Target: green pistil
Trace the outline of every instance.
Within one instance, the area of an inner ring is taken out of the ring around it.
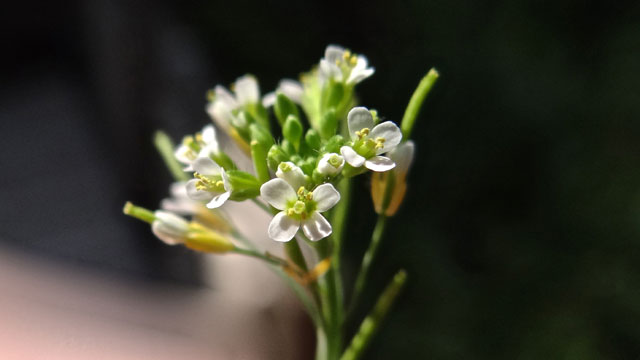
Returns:
[[[290,217],[297,220],[304,220],[308,218],[312,212],[316,210],[317,205],[313,198],[313,194],[307,190],[302,185],[297,192],[297,199],[290,202],[287,206],[286,214]]]
[[[335,168],[338,168],[342,162],[342,161],[339,156],[334,154],[335,155],[330,156],[329,160],[328,158],[328,163]]]

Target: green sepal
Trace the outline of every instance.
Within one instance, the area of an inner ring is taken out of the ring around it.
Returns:
[[[230,169],[228,170],[236,169],[236,165],[233,161],[226,153],[219,151],[219,152],[211,154],[211,158],[220,166],[225,169]]]
[[[344,138],[340,135],[334,135],[334,136],[330,138],[327,142],[324,147],[324,152],[327,153],[340,153],[340,149],[344,144],[345,143]]]
[[[306,132],[305,137],[305,141],[309,148],[313,150],[319,150],[321,145],[321,139],[318,133],[318,132],[313,129],[310,129]]]
[[[289,156],[292,156],[297,154],[297,152],[293,144],[289,141],[285,139],[281,142],[281,147],[285,153]]]
[[[272,171],[276,171],[279,164],[282,162],[288,161],[289,157],[278,144],[272,145],[267,154],[267,162],[268,166]]]
[[[231,199],[238,201],[244,200],[258,196],[260,192],[260,181],[251,174],[238,170],[230,170],[226,172],[232,191]]]
[[[324,139],[328,139],[336,134],[338,122],[338,117],[337,119],[335,108],[331,106],[324,114],[321,120],[320,125],[320,134]]]
[[[294,115],[297,118],[299,118],[299,112],[297,107],[295,103],[282,93],[277,93],[275,102],[274,107],[274,112],[278,121],[281,126],[285,126],[284,125],[287,119],[290,115]]]
[[[262,146],[265,151],[271,147],[274,143],[274,140],[269,130],[261,125],[255,124],[251,124],[249,128],[250,133],[252,142],[254,140],[258,142]]]

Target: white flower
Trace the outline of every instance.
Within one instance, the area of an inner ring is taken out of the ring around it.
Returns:
[[[169,245],[175,245],[184,243],[187,234],[189,230],[188,222],[184,219],[170,212],[159,210],[154,212],[155,219],[152,223],[152,232],[162,241]]]
[[[210,154],[219,152],[219,145],[216,134],[215,128],[211,125],[208,125],[203,128],[201,133],[196,134],[195,139],[192,137],[186,137],[181,145],[175,150],[174,155],[177,160],[185,166],[182,170],[186,171],[193,171],[193,162],[199,157],[209,157]]]
[[[390,120],[374,126],[374,119],[368,109],[364,107],[355,107],[348,113],[348,126],[353,145],[349,146],[345,146],[341,147],[341,153],[344,157],[347,163],[356,168],[364,165],[368,169],[379,172],[387,171],[395,167],[394,161],[387,157],[379,155],[392,150],[401,142],[402,134],[399,128]]]
[[[269,107],[274,105],[276,100],[276,93],[282,93],[295,103],[300,104],[302,103],[303,89],[302,85],[300,82],[290,79],[284,79],[280,81],[278,86],[275,92],[271,92],[267,94],[263,97],[262,103],[264,107]]]
[[[337,174],[341,171],[344,166],[345,162],[343,156],[335,153],[329,153],[324,155],[318,162],[317,169],[320,174],[324,176],[333,176]]]
[[[374,69],[369,67],[367,59],[362,55],[353,54],[348,50],[336,45],[330,45],[326,48],[324,58],[321,59],[319,68],[321,77],[338,81],[343,81],[347,84],[353,85],[358,83],[370,76],[374,73]]]
[[[229,131],[231,124],[242,123],[243,119],[238,119],[236,110],[243,106],[260,102],[260,93],[257,81],[252,75],[246,75],[237,79],[233,86],[234,94],[233,94],[223,87],[219,85],[214,88],[212,100],[207,105],[206,110],[215,123],[226,131]]]
[[[291,240],[301,227],[306,237],[312,241],[316,241],[329,236],[332,232],[331,225],[320,213],[330,209],[340,201],[340,193],[329,183],[319,185],[311,193],[302,186],[296,192],[288,182],[280,178],[276,178],[264,183],[260,188],[261,195],[270,205],[281,211],[276,214],[269,225],[268,232],[269,237],[276,241],[285,242]]]
[[[278,165],[278,168],[276,172],[276,176],[284,180],[288,183],[295,189],[297,189],[306,184],[306,177],[302,169],[291,162],[283,162]]]
[[[193,166],[195,171],[194,175],[195,179],[189,180],[186,186],[187,195],[192,199],[198,201],[209,201],[206,205],[209,209],[217,208],[224,204],[231,196],[232,190],[229,180],[225,171],[209,157],[201,157],[194,161]]]

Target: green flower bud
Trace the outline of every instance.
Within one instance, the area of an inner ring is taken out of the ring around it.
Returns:
[[[340,135],[335,135],[328,140],[324,147],[324,151],[322,152],[331,153],[340,153],[340,149],[344,144],[345,143],[344,138]]]
[[[268,166],[272,171],[276,171],[278,165],[282,162],[288,161],[290,159],[287,155],[282,149],[281,147],[274,143],[269,150],[267,156],[267,162]]]
[[[305,137],[305,141],[309,148],[310,148],[314,150],[319,150],[321,145],[321,141],[320,137],[316,131],[312,129],[309,129],[306,134]]]
[[[278,93],[276,97],[276,101],[274,105],[274,111],[280,125],[283,126],[285,122],[290,115],[293,115],[297,118],[299,118],[299,113],[296,104],[291,101],[287,96],[282,93]]]
[[[256,124],[251,124],[249,128],[251,136],[251,140],[257,141],[265,150],[270,148],[274,143],[273,137],[272,136],[268,129],[260,125]]]
[[[338,119],[336,115],[335,108],[332,107],[327,110],[321,120],[320,125],[320,134],[324,139],[328,139],[332,136],[336,134],[338,122]]]
[[[298,117],[293,115],[289,115],[286,120],[283,126],[283,136],[294,146],[296,153],[299,149],[303,131],[302,125]]]
[[[344,84],[340,82],[330,81],[323,93],[323,104],[325,109],[338,108],[343,98],[345,91]]]
[[[221,152],[213,153],[211,154],[211,158],[220,166],[225,169],[235,169],[236,167],[232,159],[225,153],[220,151]]]

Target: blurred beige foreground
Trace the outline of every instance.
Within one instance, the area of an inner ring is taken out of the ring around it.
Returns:
[[[0,248],[0,359],[7,359],[298,359],[306,358],[312,337],[306,317],[295,299],[276,276],[258,262],[235,255],[220,257],[207,257],[210,286],[199,289],[136,282],[110,278],[79,267],[71,267]]]

